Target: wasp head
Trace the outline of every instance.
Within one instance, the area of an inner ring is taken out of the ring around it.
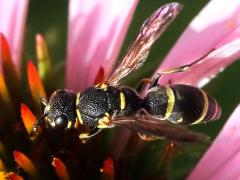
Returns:
[[[65,130],[72,128],[74,126],[76,119],[76,95],[73,91],[65,90],[57,90],[52,94],[48,103],[47,102],[43,102],[44,106],[45,104],[44,112],[43,116],[37,121],[33,130],[34,131],[36,131],[37,127],[40,122],[39,121],[45,120],[46,126],[54,129]]]

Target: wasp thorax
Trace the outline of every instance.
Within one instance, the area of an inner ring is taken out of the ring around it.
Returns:
[[[91,127],[97,126],[98,122],[98,121],[104,114],[104,113],[108,111],[108,99],[107,94],[104,90],[95,88],[90,88],[81,93],[81,95],[79,98],[79,104],[77,104],[77,109],[79,110],[81,118],[82,124]]]
[[[108,89],[104,89],[93,87],[91,87],[82,92],[79,98],[79,102],[77,104],[78,115],[81,122],[83,124],[89,127],[95,127],[99,125],[98,122],[101,119],[107,114],[113,114],[115,110],[119,107],[118,97],[113,95],[118,92],[115,92],[116,89],[111,89],[111,87],[106,88]]]
[[[51,95],[50,99],[45,108],[45,113],[47,114],[46,119],[47,124],[51,127],[57,129],[68,129],[74,126],[76,118],[76,95],[73,91],[67,90],[57,90]]]

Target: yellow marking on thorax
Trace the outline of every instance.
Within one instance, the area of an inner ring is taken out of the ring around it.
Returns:
[[[170,87],[165,87],[168,101],[167,104],[166,112],[164,117],[163,118],[164,120],[169,118],[172,113],[174,107],[175,101],[175,97],[173,91]]]
[[[109,114],[110,113],[105,113],[105,114],[100,120],[99,118],[98,125],[97,127],[100,129],[111,128],[113,127],[111,124],[111,118]]]
[[[81,119],[81,114],[79,110],[79,109],[76,108],[77,116],[78,120],[79,120],[80,124],[83,124],[82,117]],[[80,99],[80,93],[81,92],[77,93],[76,102],[76,107],[79,105]]]
[[[103,83],[99,83],[94,87],[99,88],[103,90],[106,91],[108,87],[107,84]]]
[[[192,123],[192,125],[200,123],[205,117],[207,113],[209,105],[208,98],[205,92],[200,89],[198,89],[202,92],[204,100],[204,105],[203,110],[201,115],[196,121]]]
[[[126,105],[126,99],[124,93],[120,92],[120,106],[121,110],[125,109]]]

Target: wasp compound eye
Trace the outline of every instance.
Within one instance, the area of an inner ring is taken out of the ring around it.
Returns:
[[[61,116],[57,116],[54,120],[55,126],[55,128],[59,129],[63,129],[67,128],[68,123],[68,119],[66,115],[59,115]]]

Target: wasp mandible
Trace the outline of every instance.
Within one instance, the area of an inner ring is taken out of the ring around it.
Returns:
[[[38,119],[33,128],[33,133],[38,133],[38,126],[43,122],[49,127],[56,129],[67,130],[76,127],[77,122],[90,129],[89,134],[80,134],[80,139],[93,137],[103,129],[118,126],[122,126],[138,132],[140,137],[145,140],[149,137],[164,137],[174,141],[195,142],[205,138],[202,134],[188,130],[183,126],[211,121],[219,118],[221,113],[220,107],[216,101],[199,88],[182,84],[176,84],[165,86],[158,84],[160,76],[172,73],[178,73],[190,70],[192,66],[200,62],[201,58],[189,64],[179,67],[160,72],[151,80],[142,80],[138,88],[134,89],[120,85],[120,81],[130,73],[140,68],[145,61],[152,45],[165,30],[173,20],[181,9],[181,5],[177,3],[170,3],[161,7],[156,11],[144,22],[136,39],[130,46],[121,62],[112,74],[102,82],[81,92],[75,92],[68,90],[57,90],[51,96],[49,102],[41,100],[45,107],[42,117]],[[148,90],[143,99],[139,95],[142,90],[142,85],[150,84]]]

